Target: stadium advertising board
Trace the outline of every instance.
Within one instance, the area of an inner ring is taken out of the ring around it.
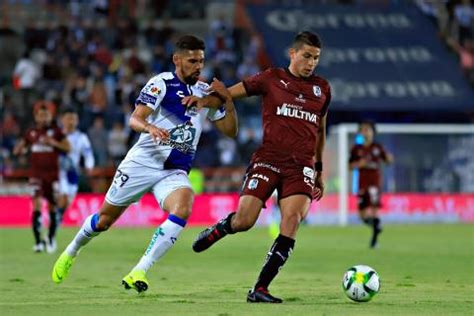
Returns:
[[[474,194],[384,194],[383,199],[382,217],[385,223],[408,222],[474,222]],[[239,198],[238,194],[204,194],[196,197],[193,212],[188,222],[191,226],[205,226],[212,225],[230,211],[236,209]],[[167,215],[160,210],[152,194],[146,194],[138,203],[132,204],[115,225],[124,227],[143,226],[155,227],[165,220]],[[30,225],[32,208],[30,196],[6,196],[0,198],[0,226],[28,227]],[[103,200],[103,194],[78,194],[72,205],[65,215],[64,226],[80,226],[88,215],[99,208]],[[307,219],[308,224],[337,224],[338,216],[338,196],[334,194],[328,194],[320,202],[312,204]],[[274,215],[271,211],[274,207],[273,203],[270,199],[267,203],[267,209],[261,213],[258,224],[265,225],[271,222]],[[349,222],[358,223],[356,207],[356,197],[351,195],[350,202]],[[48,220],[45,209],[44,220]]]

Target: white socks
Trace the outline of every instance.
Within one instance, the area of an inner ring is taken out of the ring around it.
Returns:
[[[162,257],[173,245],[176,242],[177,238],[186,224],[186,221],[174,215],[170,214],[167,220],[160,225],[155,232],[149,245],[145,253],[142,257],[139,262],[132,270],[142,270],[146,272],[150,269],[152,265]]]
[[[91,215],[84,221],[83,225],[69,245],[67,246],[66,251],[68,255],[75,257],[81,248],[89,242],[93,237],[97,236],[100,232],[98,231],[96,226],[100,216],[96,213]]]

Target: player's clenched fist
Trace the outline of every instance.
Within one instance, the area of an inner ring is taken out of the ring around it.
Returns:
[[[216,94],[222,99],[226,101],[232,99],[232,97],[230,93],[226,87],[225,86],[223,82],[213,77],[213,81],[210,86],[207,90],[207,92]]]
[[[200,109],[206,106],[206,101],[202,98],[195,96],[191,96],[193,95],[189,96],[185,96],[185,97],[181,99],[181,102],[184,106],[189,107],[193,106],[197,108],[198,111]]]

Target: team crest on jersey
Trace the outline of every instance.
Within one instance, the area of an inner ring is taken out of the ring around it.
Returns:
[[[255,190],[257,188],[258,184],[259,181],[256,179],[251,179],[248,183],[248,189],[253,190]]]
[[[321,89],[318,85],[314,85],[313,88],[313,92],[315,96],[320,97],[321,95]]]
[[[372,151],[372,152],[374,156],[378,156],[380,154],[380,150],[378,148],[374,148]]]

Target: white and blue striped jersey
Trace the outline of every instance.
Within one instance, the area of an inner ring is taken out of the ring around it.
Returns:
[[[70,144],[71,148],[69,152],[65,154],[60,157],[60,174],[68,175],[67,176],[69,183],[76,184],[78,180],[80,160],[82,155],[84,158],[84,164],[87,169],[93,168],[95,163],[94,157],[90,141],[87,135],[78,130],[76,130],[71,133],[67,134],[67,138]]]
[[[148,133],[142,133],[137,142],[129,151],[123,161],[133,161],[139,164],[162,170],[167,169],[173,169],[190,170],[202,129],[206,117],[212,121],[220,120],[226,115],[223,107],[215,110],[204,108],[199,110],[188,108],[181,104],[181,99],[186,96],[193,95],[200,97],[205,96],[209,85],[200,81],[193,85],[186,84],[180,81],[174,72],[164,72],[150,79],[141,91],[134,105],[143,104],[154,110],[147,120],[150,124],[169,130],[170,137],[168,141],[156,144]]]

